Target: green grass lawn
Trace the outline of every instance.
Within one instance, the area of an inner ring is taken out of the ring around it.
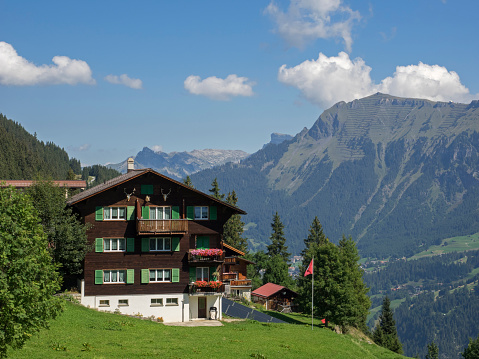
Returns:
[[[400,358],[401,356],[375,345],[349,335],[340,335],[328,329],[319,327],[319,320],[313,331],[307,316],[286,316],[299,324],[269,324],[252,321],[242,321],[227,323],[222,327],[172,327],[157,323],[109,313],[102,313],[67,302],[64,313],[52,322],[49,330],[43,330],[31,338],[22,350],[11,350],[7,353],[9,358],[157,358],[331,358]]]
[[[476,233],[472,235],[461,236],[444,239],[440,245],[431,246],[426,250],[415,255],[408,259],[417,259],[423,257],[437,255],[445,253],[458,252],[462,252],[468,250],[472,250],[479,249],[479,233]]]

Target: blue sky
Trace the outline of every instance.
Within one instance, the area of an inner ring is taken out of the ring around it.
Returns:
[[[399,96],[468,103],[479,98],[479,57],[478,24],[479,2],[475,0],[345,1],[340,0],[252,1],[26,1],[0,0],[0,112],[23,125],[31,133],[36,132],[39,139],[56,143],[84,164],[119,162],[136,153],[145,146],[166,152],[211,148],[238,149],[253,153],[267,143],[272,132],[294,134],[311,125],[323,111],[339,101],[350,101],[379,91]]]

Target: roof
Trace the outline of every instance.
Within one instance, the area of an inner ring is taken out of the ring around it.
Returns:
[[[29,187],[39,181],[29,180],[0,180],[0,187],[5,187],[12,186],[16,188],[24,188]],[[56,181],[50,181],[55,185],[60,187],[75,188],[86,188],[87,186],[86,181],[82,180],[58,180]]]
[[[245,254],[245,253],[227,244],[223,242],[223,246],[237,253],[239,254],[237,255],[244,256]]]
[[[111,188],[124,183],[141,176],[147,173],[151,173],[176,184],[186,189],[197,193],[209,198],[209,199],[232,209],[237,213],[242,214],[247,214],[246,212],[234,206],[220,200],[207,194],[164,175],[155,171],[150,168],[144,169],[136,169],[107,181],[73,196],[67,201],[67,205],[73,205],[94,196],[103,192]]]
[[[260,287],[251,293],[251,295],[266,298],[268,298],[284,289],[297,295],[297,293],[283,286],[278,285],[273,283],[268,283]]]

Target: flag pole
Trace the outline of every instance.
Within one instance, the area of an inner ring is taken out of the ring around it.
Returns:
[[[312,310],[312,324],[311,326],[313,331],[313,316],[314,310],[313,306],[314,294],[314,254],[312,260],[313,265],[312,282],[312,300],[311,304]]]

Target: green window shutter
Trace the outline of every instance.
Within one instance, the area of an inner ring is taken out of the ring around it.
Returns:
[[[212,220],[217,220],[217,207],[215,206],[210,206],[209,209],[209,219]]]
[[[95,220],[98,221],[102,221],[103,219],[103,207],[96,206],[98,207],[96,207],[95,216]]]
[[[218,268],[214,267],[210,267],[209,276],[210,280],[213,280],[214,279],[213,274],[216,270]]]
[[[148,206],[144,206],[143,208],[142,206],[142,218],[145,219],[149,219],[149,208]]]
[[[209,237],[207,236],[198,236],[197,239],[197,248],[200,249],[208,249],[210,248],[209,241]]]
[[[126,282],[128,284],[133,284],[134,282],[134,269],[127,269],[127,273]]]
[[[133,220],[137,219],[135,217],[135,207],[133,206],[127,206],[127,220]]]
[[[103,270],[95,270],[95,284],[103,284]]]
[[[149,240],[151,239],[147,238],[142,238],[141,245],[141,251],[144,252],[149,252]]]
[[[135,250],[135,238],[127,238],[127,246],[126,251],[129,252],[134,252]]]
[[[195,282],[196,280],[196,267],[190,267],[189,270],[189,281],[191,282]]]
[[[141,194],[149,195],[153,195],[153,185],[141,185]]]
[[[175,251],[180,251],[180,238],[178,237],[173,237],[172,240],[172,250]]]
[[[180,278],[179,269],[177,268],[173,268],[172,271],[172,282],[179,282],[179,276]]]
[[[95,252],[103,252],[103,238],[96,238],[95,241]]]
[[[190,220],[194,220],[194,206],[187,206],[187,219]]]
[[[141,269],[141,283],[149,283],[149,269]]]
[[[177,206],[172,206],[172,219],[177,219],[181,218],[179,216],[179,207]]]

